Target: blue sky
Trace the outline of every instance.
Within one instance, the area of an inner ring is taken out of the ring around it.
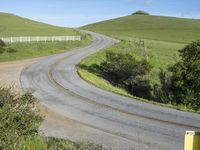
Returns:
[[[48,23],[61,26],[74,27],[78,27],[87,24],[107,19],[128,15],[138,10],[144,10],[154,15],[159,15],[180,17],[189,18],[196,18],[200,19],[200,0],[35,0],[31,1],[25,0],[0,0],[0,12],[4,12],[13,13],[17,15]]]

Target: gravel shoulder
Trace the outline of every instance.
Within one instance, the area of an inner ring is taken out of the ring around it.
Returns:
[[[21,92],[22,90],[20,83],[20,77],[21,71],[32,64],[33,64],[39,61],[44,59],[46,57],[41,57],[39,58],[29,59],[17,61],[5,62],[1,62],[0,65],[0,86],[3,87],[13,87],[15,91]]]

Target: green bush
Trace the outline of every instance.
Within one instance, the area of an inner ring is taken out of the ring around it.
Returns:
[[[38,116],[38,111],[36,107],[36,99],[30,93],[26,93],[20,96],[15,95],[17,94],[12,93],[10,89],[1,88],[0,91],[0,143],[0,149],[13,149],[17,147],[19,140],[21,136],[37,135],[38,133],[38,128],[42,120],[41,116],[39,114]]]
[[[8,48],[7,47],[6,52],[11,53],[16,53],[18,51],[12,48]]]
[[[5,51],[6,50],[2,47],[0,47],[0,54],[3,54]]]
[[[106,54],[106,59],[105,61],[101,63],[100,67],[102,76],[113,84],[119,86],[123,87],[129,91],[130,93],[140,97],[146,98],[150,98],[151,96],[151,87],[149,83],[148,75],[150,71],[151,68],[149,64],[146,60],[138,61],[131,55],[129,54],[117,53],[111,52],[113,51],[108,51]]]
[[[200,41],[198,41],[190,44],[186,46],[186,47],[179,51],[180,53],[181,60],[177,63],[174,66],[170,67],[168,71],[172,74],[164,77],[165,78],[160,78],[161,82],[160,92],[158,92],[164,94],[169,100],[170,101],[177,104],[183,104],[195,110],[199,110],[200,108],[200,91],[199,93],[200,85]],[[161,95],[156,95],[161,99],[163,98],[159,96]]]
[[[0,47],[5,47],[6,46],[5,42],[0,39]]]
[[[5,48],[6,44],[0,39],[0,54],[3,54],[5,52]]]
[[[0,150],[58,150],[86,150],[92,150],[94,149],[99,150],[103,149],[102,146],[91,144],[76,143],[71,141],[53,138],[47,138],[43,137],[38,134],[38,128],[42,121],[42,117],[38,113],[37,105],[37,101],[35,97],[30,93],[26,93],[22,95],[18,95],[10,91],[13,89],[0,88]]]

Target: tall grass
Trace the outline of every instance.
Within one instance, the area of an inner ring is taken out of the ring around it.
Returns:
[[[60,53],[70,50],[75,48],[84,46],[90,44],[90,43],[92,40],[91,36],[89,35],[84,35],[83,33],[82,40],[80,41],[74,41],[56,42],[45,42],[21,43],[17,43],[11,44],[6,46],[5,49],[12,49],[16,51],[12,53],[10,53],[6,51],[5,52],[0,54],[0,62],[18,60],[31,58],[45,56]]]
[[[27,137],[22,137],[20,140],[19,146],[15,149],[18,150],[101,150],[103,149],[102,146],[98,145],[91,144],[87,144],[74,142],[67,140],[58,139],[54,138],[45,138],[40,136],[36,136],[30,137],[31,136]]]

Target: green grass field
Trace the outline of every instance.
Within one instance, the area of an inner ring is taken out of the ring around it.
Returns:
[[[15,53],[11,53],[5,52],[1,54],[0,55],[0,62],[4,62],[9,61],[19,60],[31,58],[41,57],[64,52],[68,50],[71,50],[75,48],[84,46],[90,44],[91,40],[91,37],[88,35],[80,41],[76,41],[58,42],[46,42],[48,43],[43,42],[35,43],[37,42],[31,43],[18,43],[12,44],[7,46],[7,48],[12,48],[18,51]]]
[[[126,91],[117,87],[114,87],[102,78],[101,78],[97,72],[92,72],[84,68],[89,68],[94,64],[98,65],[105,60],[105,55],[108,50],[125,53],[129,53],[133,55],[138,59],[148,59],[153,68],[150,74],[150,81],[152,85],[159,84],[159,78],[158,76],[160,69],[167,69],[167,67],[172,65],[179,60],[179,55],[178,50],[183,48],[187,44],[193,41],[200,40],[200,20],[185,19],[169,17],[154,16],[142,15],[133,15],[124,17],[101,22],[82,27],[83,29],[92,31],[104,34],[122,40],[121,42],[90,56],[81,62],[81,64],[88,67],[81,68],[79,67],[78,71],[81,77],[92,84],[103,89],[120,94],[126,96],[131,96]],[[138,45],[142,39],[145,44],[145,48]]]
[[[43,42],[35,43],[37,42],[31,43],[17,43],[9,45],[8,44],[6,48],[12,48],[16,50],[18,52],[14,53],[9,53],[5,52],[1,54],[0,55],[0,62],[9,61],[19,60],[24,59],[38,57],[50,55],[63,52],[67,50],[69,50],[86,45],[88,45],[92,40],[90,36],[73,29],[69,28],[59,27],[46,24],[27,19],[13,15],[13,14],[0,13],[0,37],[29,36],[59,36],[61,35],[66,36],[79,35],[83,38],[82,39],[81,41],[77,41],[57,42],[46,42],[48,43]]]
[[[124,17],[110,20],[93,24],[83,27],[83,29],[94,31],[114,37],[119,38],[125,38],[125,39],[129,38],[148,39],[152,40],[165,41],[179,43],[186,43],[191,42],[200,38],[199,36],[200,34],[200,20],[186,19],[170,17],[155,16],[141,15],[131,15]]]
[[[95,150],[99,150],[103,149],[102,146],[91,144],[87,144],[74,142],[67,140],[58,139],[52,138],[45,138],[40,136],[36,136],[32,137],[28,136],[30,137],[22,137],[20,140],[20,142],[17,149],[16,147],[16,150]]]

